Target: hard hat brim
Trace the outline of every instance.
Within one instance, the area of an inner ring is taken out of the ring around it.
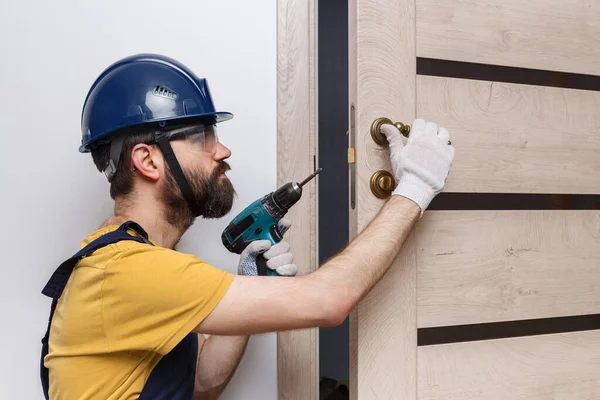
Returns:
[[[161,122],[172,122],[176,121],[181,122],[188,120],[208,119],[208,118],[212,119],[215,124],[227,121],[233,119],[233,114],[229,112],[214,112],[212,113],[200,114],[185,116],[177,116],[150,121],[138,124],[138,126],[145,125],[150,125],[157,124]],[[132,126],[133,125],[125,124],[114,129],[96,136],[95,144],[99,140],[106,139],[112,134],[124,128]],[[90,146],[91,143],[83,143],[79,148],[79,152],[84,153],[90,152],[93,146]]]

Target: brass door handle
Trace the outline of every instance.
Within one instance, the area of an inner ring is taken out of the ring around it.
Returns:
[[[393,125],[406,137],[408,137],[411,129],[410,125],[406,125],[400,122],[393,123],[389,118],[381,117],[374,120],[371,126],[370,131],[372,139],[380,146],[388,146],[388,142],[385,136],[381,131],[381,126],[385,124],[389,124]]]
[[[370,182],[370,187],[372,192],[377,198],[384,199],[390,196],[395,188],[396,184],[395,180],[392,174],[385,170],[379,170],[372,175]]]

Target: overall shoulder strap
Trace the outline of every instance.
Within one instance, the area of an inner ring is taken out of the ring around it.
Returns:
[[[54,299],[58,299],[61,295],[76,264],[82,258],[90,255],[97,250],[108,245],[124,240],[131,240],[143,243],[151,244],[145,231],[136,222],[128,221],[120,226],[117,230],[113,231],[101,236],[87,245],[70,258],[63,262],[55,271],[42,291],[43,294]],[[143,237],[130,235],[127,231],[130,227]]]
[[[48,346],[49,334],[53,316],[55,311],[58,300],[62,294],[66,285],[75,266],[80,259],[90,255],[97,250],[108,245],[124,240],[132,240],[141,243],[152,245],[148,238],[148,235],[140,225],[131,221],[127,221],[116,230],[103,235],[91,242],[70,258],[63,262],[55,271],[41,292],[47,296],[52,298],[50,313],[47,329],[42,341],[42,350],[40,366],[42,385],[45,397],[48,400],[49,396],[48,392],[49,384],[48,370],[44,365],[44,359],[49,350]],[[126,230],[133,229],[139,236],[132,235]]]

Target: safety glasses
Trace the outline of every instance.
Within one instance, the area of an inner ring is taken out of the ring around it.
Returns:
[[[214,153],[219,142],[217,133],[216,126],[212,125],[204,126],[201,125],[168,133],[169,140],[180,138],[184,138],[186,148],[191,152],[203,152]]]

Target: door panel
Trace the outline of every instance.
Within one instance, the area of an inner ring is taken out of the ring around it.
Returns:
[[[600,8],[595,0],[564,1],[560,0],[489,0],[484,2],[476,0],[417,0],[417,56],[421,57],[538,69],[600,75]]]
[[[426,400],[507,400],[597,400],[599,395],[598,372],[600,368],[600,330],[592,331],[505,339],[420,347],[418,352],[419,360],[419,399]]]
[[[544,193],[571,193],[600,194],[600,136],[597,131],[600,123],[600,92],[528,85],[426,76],[418,76],[417,81],[417,114],[435,121],[449,130],[457,150],[456,159],[444,191],[459,192]]]
[[[592,314],[600,314],[600,211],[569,211],[557,210],[553,211],[428,211],[416,229],[416,240],[418,275],[418,324],[419,328]]]

